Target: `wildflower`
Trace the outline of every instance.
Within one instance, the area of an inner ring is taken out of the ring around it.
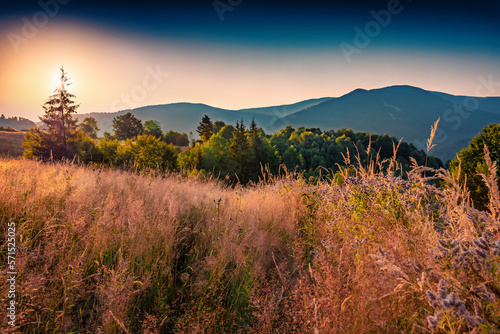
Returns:
[[[494,301],[491,295],[490,295],[486,293],[481,292],[478,294],[483,300],[493,303]]]
[[[449,299],[450,304],[454,306],[456,306],[459,301],[457,296],[454,292],[449,295],[448,295],[447,299]]]
[[[486,258],[486,253],[480,249],[476,248],[475,251],[477,255],[483,258]]]
[[[444,308],[448,308],[447,309],[451,307],[450,303],[448,299],[449,298],[444,298],[446,299],[442,299],[440,303],[442,307],[443,306]]]
[[[482,238],[478,239],[475,239],[473,242],[475,245],[485,250],[488,250],[488,245],[484,239]]]
[[[439,239],[439,243],[444,247],[448,247],[449,246],[447,242],[442,239]]]
[[[473,266],[476,271],[481,271],[481,265],[479,260],[477,256],[475,254],[473,257]]]
[[[436,329],[438,324],[438,321],[436,317],[432,316],[428,316],[427,319],[429,326],[432,329]]]
[[[462,301],[459,301],[458,303],[459,305],[457,307],[457,315],[461,316],[464,315],[468,314],[468,312],[465,305]]]
[[[446,299],[447,295],[446,280],[442,279],[439,281],[437,293],[439,297],[440,300]]]
[[[428,297],[431,301],[432,302],[436,301],[436,297],[434,293],[430,290],[427,290],[427,295]]]
[[[489,260],[487,261],[486,262],[486,266],[489,272],[490,271],[491,273],[492,269],[492,264],[490,260]]]

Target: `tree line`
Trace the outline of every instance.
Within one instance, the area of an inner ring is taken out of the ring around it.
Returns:
[[[346,129],[323,131],[318,128],[293,128],[289,125],[273,135],[267,134],[252,120],[248,128],[242,119],[233,125],[220,121],[212,121],[208,115],[203,116],[197,128],[199,139],[190,141],[185,133],[173,131],[163,132],[158,122],[154,120],[143,122],[129,112],[113,118],[113,134],[106,132],[98,139],[99,128],[96,119],[89,117],[78,123],[73,116],[79,106],[73,101],[74,95],[67,92],[68,80],[65,70],[61,68],[61,84],[44,105],[45,116],[39,117],[45,128],[34,127],[27,133],[23,144],[25,157],[44,160],[75,159],[80,162],[131,168],[139,170],[184,171],[191,175],[212,175],[232,184],[256,182],[263,177],[263,172],[276,175],[285,169],[302,173],[307,178],[315,178],[326,169],[334,173],[346,167],[346,161],[364,165],[373,160],[386,161],[395,156],[403,171],[409,169],[413,159],[419,164],[435,168],[444,167],[440,159],[430,156],[410,143],[400,142],[393,136],[356,132]],[[478,171],[484,172],[484,166],[475,160],[483,158],[481,144],[487,143],[494,159],[500,159],[500,125],[493,125],[486,128],[482,137],[471,142],[471,148],[464,150],[460,153],[467,172],[476,176],[467,179],[473,190],[473,194],[483,198],[475,201],[480,205],[484,205],[485,187],[477,175]],[[452,171],[458,169],[458,160],[454,159],[449,166]]]

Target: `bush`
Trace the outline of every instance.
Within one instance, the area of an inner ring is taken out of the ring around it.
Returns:
[[[164,171],[169,170],[175,170],[177,162],[177,149],[171,144],[167,144],[160,139],[150,135],[142,135],[134,138],[126,140],[123,146],[120,146],[117,151],[117,161],[122,164],[129,162],[139,170],[143,170],[147,169]]]
[[[486,127],[475,137],[471,141],[468,147],[460,151],[459,156],[451,161],[449,169],[454,175],[458,176],[460,169],[460,183],[463,187],[465,183],[470,192],[470,196],[475,207],[480,210],[486,210],[489,202],[489,192],[481,174],[488,175],[489,171],[485,161],[484,147],[486,146],[490,152],[491,159],[500,166],[500,124],[491,124]],[[500,179],[500,171],[495,175]]]

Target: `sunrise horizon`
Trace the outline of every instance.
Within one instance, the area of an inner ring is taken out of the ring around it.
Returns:
[[[155,13],[131,3],[120,7],[111,2],[92,9],[78,2],[49,1],[29,6],[12,5],[12,10],[3,11],[0,26],[0,64],[1,82],[0,111],[7,116],[19,116],[36,120],[43,112],[41,106],[52,92],[51,86],[62,65],[73,83],[69,88],[81,105],[79,113],[112,112],[144,106],[175,103],[201,103],[220,108],[232,110],[289,104],[313,98],[339,97],[359,88],[367,90],[397,85],[408,85],[454,95],[479,97],[500,96],[500,46],[493,42],[499,27],[491,13],[496,4],[484,3],[482,7],[461,2],[455,6],[448,4],[434,5],[424,2],[417,4],[407,1],[358,2],[356,6],[343,2],[329,3],[318,1],[306,9],[294,2],[265,6],[235,1],[239,5],[227,7],[201,2],[191,6],[179,4],[163,4]],[[477,89],[490,81],[489,89]]]

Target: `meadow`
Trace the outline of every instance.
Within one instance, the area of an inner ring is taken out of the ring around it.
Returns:
[[[25,133],[11,129],[12,130],[7,132],[5,128],[0,130],[0,156],[4,156],[19,157],[23,155],[23,151],[22,143],[24,139]]]
[[[2,332],[11,333],[316,333],[498,333],[500,328],[500,196],[495,176],[497,168],[486,156],[490,174],[484,177],[491,191],[489,211],[479,211],[470,206],[467,190],[460,187],[447,171],[414,166],[404,179],[398,176],[396,159],[385,162],[389,165],[382,174],[376,163],[344,169],[340,178],[326,177],[310,185],[298,174],[284,173],[280,176],[267,176],[257,184],[230,187],[215,179],[184,176],[178,173],[148,174],[101,167],[0,158],[0,254],[2,271],[7,273],[7,224],[14,221],[16,229],[16,327],[7,326],[6,315],[8,281],[0,280]]]

